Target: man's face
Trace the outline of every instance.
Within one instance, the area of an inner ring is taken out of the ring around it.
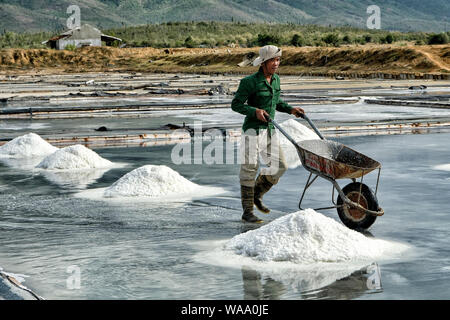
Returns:
[[[268,60],[264,63],[266,71],[269,74],[274,74],[277,70],[280,64],[281,60],[281,58],[280,57],[276,57]]]

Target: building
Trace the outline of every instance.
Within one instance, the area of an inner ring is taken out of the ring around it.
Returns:
[[[111,45],[115,41],[122,42],[122,40],[118,38],[112,36],[106,35],[96,28],[88,24],[85,24],[81,26],[64,32],[59,35],[52,38],[41,43],[46,45],[51,48],[59,50],[64,50],[67,45],[73,45],[78,48],[78,47],[91,46],[102,46],[102,42],[106,42],[106,45]]]

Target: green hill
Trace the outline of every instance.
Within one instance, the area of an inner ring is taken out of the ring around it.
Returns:
[[[330,25],[347,25],[365,29],[368,15],[366,11],[368,6],[375,3],[371,0],[323,0],[319,1],[301,0],[142,0],[60,0],[56,1],[48,0],[0,0],[0,32],[10,31],[23,32],[55,31],[65,29],[67,19],[70,15],[66,13],[67,6],[75,4],[81,8],[81,21],[104,29],[173,21],[219,21],[262,22]],[[446,0],[379,0],[376,4],[381,8],[381,28],[387,30],[436,32],[450,31],[450,2]]]

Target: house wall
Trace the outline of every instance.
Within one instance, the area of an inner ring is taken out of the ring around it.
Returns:
[[[82,47],[83,45],[98,46],[102,46],[101,40],[100,38],[90,39],[78,39],[67,38],[63,39],[58,40],[56,45],[56,49],[60,50],[64,50],[67,45],[74,45],[77,47]]]

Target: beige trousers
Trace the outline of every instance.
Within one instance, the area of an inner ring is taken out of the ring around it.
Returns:
[[[274,132],[271,136],[267,129],[260,130],[258,135],[255,130],[250,129],[241,135],[240,156],[241,166],[239,176],[241,185],[254,188],[260,160],[268,167],[261,168],[260,175],[266,175],[267,179],[273,184],[277,184],[281,176],[284,174],[288,167],[282,150],[280,145],[278,133]]]

